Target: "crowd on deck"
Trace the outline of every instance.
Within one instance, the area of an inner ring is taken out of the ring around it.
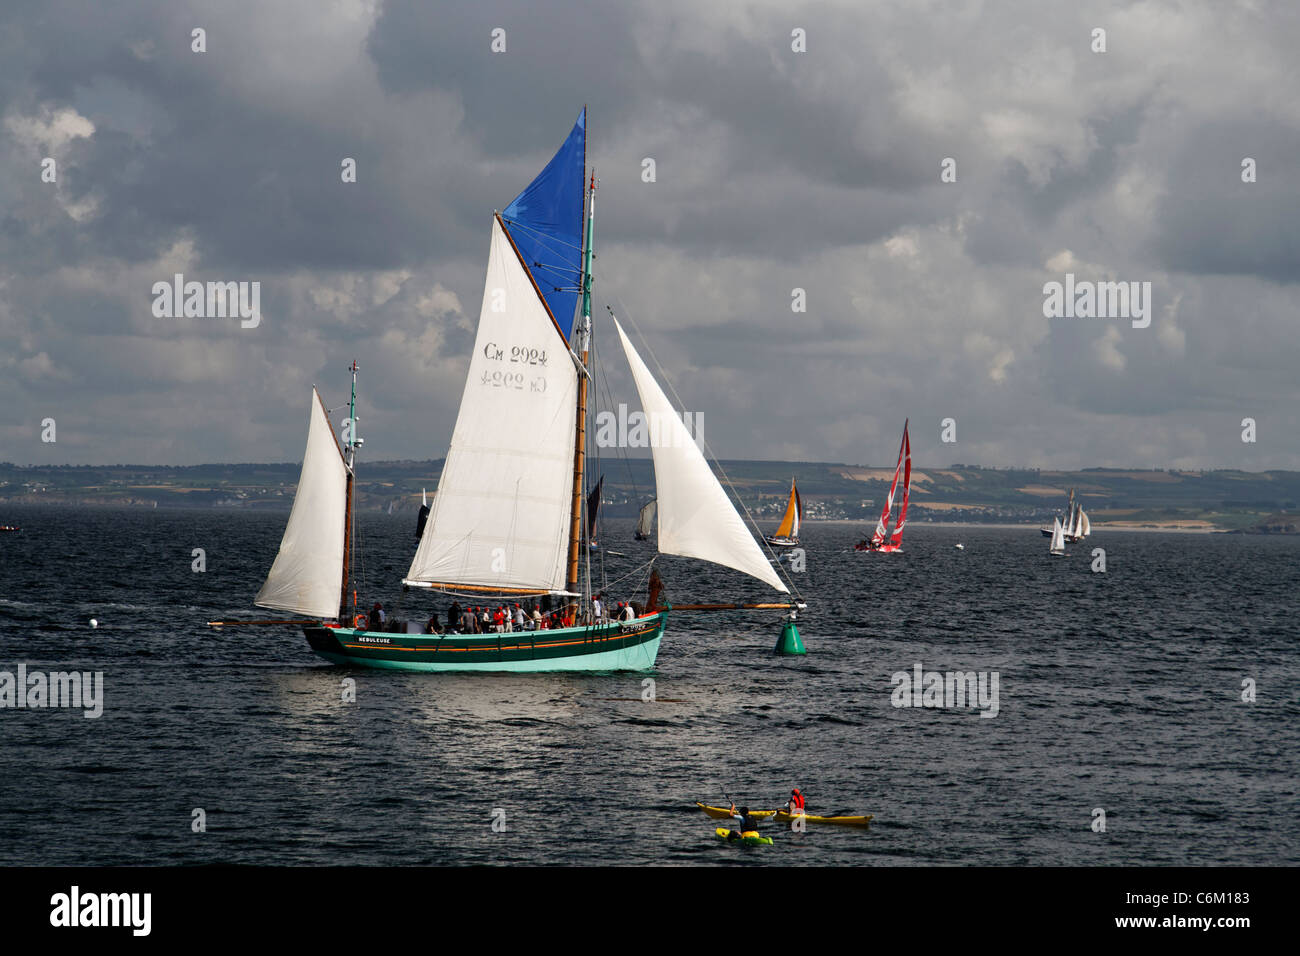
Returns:
[[[375,602],[368,615],[357,615],[356,627],[373,632],[444,634],[483,634],[540,631],[579,626],[594,626],[608,623],[612,620],[629,621],[644,615],[644,607],[638,602],[605,603],[602,594],[595,594],[589,603],[572,602],[552,608],[550,599],[489,605],[463,606],[456,599],[446,612],[445,621],[436,613],[430,616],[421,631],[419,623],[390,620],[381,603]]]

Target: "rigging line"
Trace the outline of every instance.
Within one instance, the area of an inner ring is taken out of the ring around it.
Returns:
[[[514,220],[502,214],[501,217],[503,221],[512,227],[516,227],[522,232],[529,233],[540,243],[554,243],[582,253],[586,250],[581,242],[574,244],[562,239],[555,235],[544,233],[518,220]]]
[[[793,595],[802,601],[802,596],[788,574],[782,575],[783,568],[776,555],[759,530],[755,519],[745,503],[736,490],[720,461],[713,454],[707,440],[702,440],[704,454],[711,458],[726,482],[737,502],[744,511],[771,560],[775,561],[778,577],[785,581]],[[667,385],[679,408],[684,408],[684,404],[663,367],[659,362],[649,342],[640,331],[633,317],[626,311],[624,302],[619,298],[620,311],[624,312],[637,335],[642,341],[660,373],[661,378]]]

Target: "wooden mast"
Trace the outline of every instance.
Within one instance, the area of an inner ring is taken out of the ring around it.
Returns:
[[[568,571],[566,577],[566,590],[578,591],[579,554],[583,536],[582,517],[585,502],[583,492],[586,443],[585,439],[588,396],[588,370],[591,326],[590,309],[592,247],[594,224],[594,197],[596,186],[594,169],[591,175],[583,266],[581,279],[582,295],[582,326],[580,330],[582,368],[579,375],[574,454],[574,476],[572,493]]]
[[[340,622],[348,621],[347,608],[353,546],[354,464],[356,446],[361,443],[356,437],[355,399],[356,395],[356,375],[359,367],[354,359],[349,369],[352,374],[352,385],[347,436],[347,451],[345,462],[347,467],[344,548],[339,613]]]

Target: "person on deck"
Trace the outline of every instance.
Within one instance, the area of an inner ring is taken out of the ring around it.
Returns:
[[[381,603],[377,602],[372,607],[369,617],[369,625],[371,630],[380,631],[384,631],[387,621],[387,619]]]
[[[480,608],[479,622],[481,626],[481,633],[490,633],[492,626],[492,620],[487,607]]]
[[[520,604],[516,603],[513,610],[515,630],[522,631],[525,629],[525,614]]]
[[[426,633],[431,634],[440,634],[439,619],[436,612],[431,614],[427,623]]]
[[[621,620],[630,621],[635,618],[635,614],[631,604],[625,602],[622,606]]]
[[[531,616],[534,630],[540,629],[542,626],[543,618],[539,608],[535,605],[534,605]]]
[[[598,624],[602,622],[603,612],[603,606],[600,594],[596,594],[592,601],[593,612],[594,618],[594,622]]]
[[[447,613],[447,625],[449,631],[460,627],[462,618],[462,609],[457,600],[453,600],[453,603]]]
[[[499,606],[493,613],[491,620],[494,633],[503,633],[505,629],[505,617],[502,608]]]

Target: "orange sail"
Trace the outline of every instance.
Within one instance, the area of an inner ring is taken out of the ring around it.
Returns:
[[[793,478],[788,505],[781,522],[773,538],[797,539],[802,519],[802,508],[795,481]]]

